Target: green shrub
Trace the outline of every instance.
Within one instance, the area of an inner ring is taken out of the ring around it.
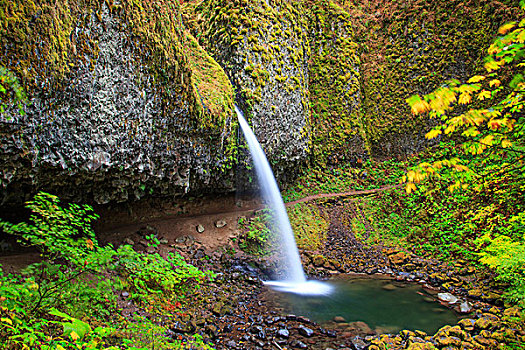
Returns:
[[[5,232],[17,236],[22,244],[38,247],[42,253],[43,261],[29,266],[19,274],[4,275],[0,268],[0,338],[6,340],[8,349],[25,349],[29,348],[50,349],[118,349],[106,346],[112,342],[130,349],[143,349],[123,340],[118,341],[115,331],[123,325],[104,326],[92,328],[84,319],[95,319],[98,324],[116,320],[114,315],[118,313],[116,292],[125,288],[129,290],[131,297],[141,302],[167,301],[171,298],[182,299],[189,290],[196,287],[205,279],[214,277],[211,272],[203,272],[188,263],[177,253],[169,253],[166,259],[158,254],[147,254],[135,251],[127,244],[116,249],[110,245],[100,248],[90,223],[98,217],[88,205],[71,204],[66,207],[61,207],[57,197],[46,193],[40,193],[26,205],[33,213],[30,218],[31,223],[13,224],[0,220],[0,226]],[[184,347],[183,343],[159,340],[160,343],[172,344],[176,348]],[[149,237],[153,246],[159,242],[153,237]],[[152,333],[155,325],[150,325],[150,330],[145,333]],[[169,345],[157,348],[174,348]],[[198,339],[189,343],[199,344]]]

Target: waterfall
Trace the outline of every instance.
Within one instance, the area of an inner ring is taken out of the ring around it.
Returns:
[[[283,247],[284,260],[286,264],[285,269],[285,279],[282,281],[269,281],[265,283],[279,290],[284,291],[302,294],[328,294],[332,287],[327,284],[314,281],[307,281],[302,266],[298,250],[295,241],[294,236],[278,186],[268,161],[262,148],[238,107],[235,107],[240,125],[248,145],[255,167],[259,184],[263,197],[270,209],[273,220],[273,225],[275,229],[279,231]]]

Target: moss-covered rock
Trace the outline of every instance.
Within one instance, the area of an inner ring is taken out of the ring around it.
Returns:
[[[303,6],[300,1],[286,1],[204,0],[197,7],[187,6],[187,23],[202,44],[224,68],[237,92],[236,101],[251,122],[253,128],[277,174],[286,177],[298,172],[297,166],[305,162],[308,154],[308,144],[310,131],[309,118],[307,63],[308,49],[306,18],[302,16]]]
[[[312,128],[312,157],[315,163],[324,166],[351,160],[356,160],[364,157],[366,153],[364,127],[361,114],[361,102],[360,65],[358,53],[358,46],[355,41],[351,18],[346,10],[332,1],[320,0],[309,2],[305,12],[308,18],[308,28],[310,51],[308,70]]]
[[[366,128],[366,134],[372,153],[377,157],[404,156],[418,152],[428,145],[423,135],[429,130],[429,121],[420,116],[416,117],[412,115],[405,100],[412,95],[428,93],[450,79],[465,79],[481,68],[481,63],[487,49],[501,24],[508,20],[517,18],[517,1],[474,0],[464,1],[459,0],[445,1],[420,0],[407,2],[385,1],[364,2],[356,0],[348,0],[343,2],[351,16],[359,48],[361,64],[361,89],[363,97],[362,109]]]
[[[179,3],[165,0],[146,1],[124,0],[119,2],[61,1],[34,1],[17,0],[2,3],[0,38],[3,53],[0,57],[0,64],[15,72],[28,94],[29,102],[22,116],[14,107],[1,115],[1,135],[0,178],[4,202],[20,202],[37,190],[51,191],[65,198],[101,203],[132,200],[148,195],[172,195],[195,191],[221,191],[233,189],[232,165],[235,161],[236,141],[233,115],[233,89],[223,70],[200,46],[182,24]]]

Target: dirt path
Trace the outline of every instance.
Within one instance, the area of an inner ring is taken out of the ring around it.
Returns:
[[[181,237],[189,237],[188,239],[199,241],[203,246],[210,250],[214,250],[218,247],[226,244],[232,238],[238,236],[238,228],[237,224],[240,217],[253,215],[257,210],[262,210],[265,206],[254,201],[245,201],[241,208],[233,205],[222,207],[226,210],[220,210],[221,204],[211,205],[211,210],[206,213],[204,207],[197,215],[183,214],[178,216],[119,226],[108,229],[102,229],[97,233],[102,244],[112,243],[120,246],[126,239],[130,239],[136,244],[142,241],[147,234],[156,234],[160,238],[166,239],[169,245],[177,244]],[[301,203],[322,199],[367,195],[391,189],[398,186],[388,186],[382,188],[312,195],[286,203],[286,208]],[[24,253],[11,252],[11,254],[0,254],[0,262],[4,267],[16,270],[34,261],[34,256],[27,260]],[[340,224],[332,223],[332,228],[336,234],[337,240],[342,242],[349,237],[348,232],[343,230]],[[200,224],[205,230],[199,233],[196,229]],[[218,222],[226,223],[221,227],[217,227]]]
[[[168,244],[174,244],[180,236],[189,236],[203,244],[207,248],[213,250],[219,246],[223,245],[237,234],[237,224],[240,217],[253,215],[257,211],[265,207],[262,203],[258,203],[254,201],[250,201],[239,207],[231,206],[221,210],[215,207],[209,212],[196,215],[186,214],[175,217],[122,226],[100,232],[103,243],[121,244],[127,237],[137,242],[144,238],[137,233],[144,230],[145,225],[149,227],[148,234],[157,233],[158,237],[168,240]],[[296,204],[322,199],[368,195],[397,187],[395,186],[389,186],[376,189],[311,195],[285,204],[286,207],[290,207]],[[226,223],[221,227],[217,227],[218,222]],[[198,232],[197,227],[205,229],[201,232]]]
[[[356,196],[360,196],[380,192],[402,186],[400,185],[391,185],[393,186],[388,186],[375,189],[365,190],[357,190],[345,192],[321,194],[312,195],[284,204],[288,207],[300,203],[311,201],[317,199],[334,198],[339,197]]]
[[[341,265],[338,269],[342,269],[346,271],[353,271],[365,273],[374,273],[385,259],[378,247],[374,247],[366,246],[354,233],[352,227],[352,220],[356,218],[361,221],[362,214],[357,206],[352,201],[341,201],[336,203],[329,203],[322,206],[324,211],[328,213],[330,218],[330,225],[328,229],[327,239],[324,250],[324,254],[328,259]],[[370,234],[368,227],[365,233],[364,239]]]

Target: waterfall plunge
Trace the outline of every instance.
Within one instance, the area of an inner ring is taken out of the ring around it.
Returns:
[[[330,285],[316,281],[307,281],[302,266],[298,250],[296,246],[294,236],[278,186],[270,166],[262,149],[254,134],[243,116],[242,112],[236,106],[236,110],[241,128],[243,132],[249,148],[253,160],[263,197],[271,211],[274,229],[280,232],[282,243],[283,244],[282,251],[285,256],[285,279],[281,281],[267,281],[266,284],[280,291],[309,295],[329,294],[332,288]]]

